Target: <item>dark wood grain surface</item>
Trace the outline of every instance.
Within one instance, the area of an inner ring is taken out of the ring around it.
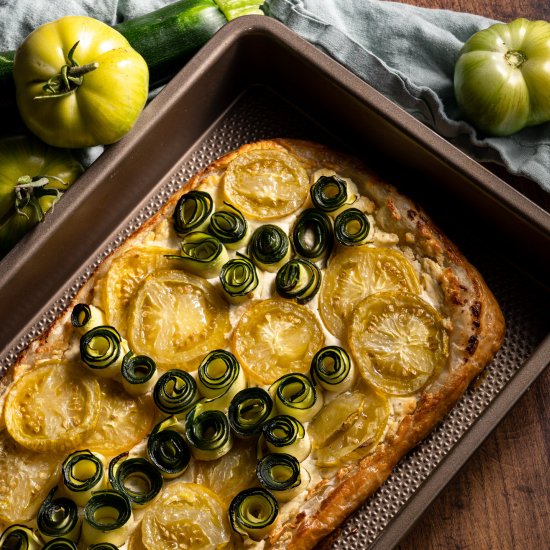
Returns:
[[[550,548],[550,397],[550,370],[547,369],[521,399],[511,412],[428,509],[419,521],[400,543],[398,550],[516,550],[545,550]],[[521,17],[550,21],[550,0],[402,0],[407,3],[424,7],[470,12],[505,21]],[[498,166],[487,167],[550,212],[550,195],[532,182],[511,176]]]

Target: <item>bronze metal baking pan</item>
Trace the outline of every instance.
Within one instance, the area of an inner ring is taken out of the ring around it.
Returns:
[[[546,284],[550,265],[550,216],[531,202],[328,57],[267,16],[249,16],[228,24],[194,57],[145,110],[132,132],[107,150],[66,193],[47,220],[17,245],[0,264],[0,366],[5,370],[30,340],[43,332],[107,254],[160,207],[163,202],[195,172],[220,155],[249,141],[279,136],[317,140],[358,155],[404,192],[419,202],[484,275],[504,309],[508,330],[504,346],[485,373],[467,392],[440,426],[399,464],[385,484],[345,524],[328,545],[332,549],[392,548],[544,368],[550,357],[550,294]]]

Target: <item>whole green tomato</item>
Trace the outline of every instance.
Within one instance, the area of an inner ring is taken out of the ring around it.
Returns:
[[[39,27],[29,34],[16,52],[14,63],[14,75],[17,103],[24,122],[33,133],[50,145],[69,148],[115,143],[131,129],[145,105],[148,92],[148,67],[144,60],[118,31],[95,19],[83,16],[67,16]]]
[[[476,33],[465,43],[455,67],[454,78],[455,95],[460,109],[476,128],[490,135],[503,136],[512,134],[527,126],[536,125],[550,120],[550,23],[543,21],[531,21],[524,19],[518,19],[508,24],[499,23]]]
[[[57,149],[47,145],[32,136],[15,136],[0,139],[0,257],[4,256],[31,228],[44,219],[45,213],[52,208],[62,194],[77,178],[84,170],[69,150]]]

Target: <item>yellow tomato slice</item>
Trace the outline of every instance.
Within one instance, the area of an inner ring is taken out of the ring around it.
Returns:
[[[80,447],[89,449],[107,456],[113,456],[129,450],[143,439],[150,431],[155,418],[156,410],[151,395],[137,396],[130,396],[119,383],[111,380],[100,379],[101,391],[101,403],[99,411],[99,419],[95,428],[86,434]]]
[[[211,350],[225,347],[231,330],[228,305],[209,282],[202,278],[176,270],[161,270],[150,274],[138,288],[130,309],[128,337],[132,350],[137,354],[143,354],[152,357],[161,369],[178,368],[189,370],[196,368],[200,360]]]
[[[9,390],[5,404],[5,422],[9,433],[19,444],[33,451],[59,453],[74,449],[83,439],[86,434],[96,426],[99,417],[100,403],[100,388],[97,379],[87,374],[84,367],[53,360],[24,373]]]
[[[330,332],[342,340],[345,336],[349,317],[355,306],[366,297],[377,292],[391,290],[420,293],[421,288],[412,264],[401,252],[392,249],[363,246],[344,249],[340,251],[331,259],[325,272],[320,294],[320,313],[323,320]]]
[[[371,451],[383,434],[389,415],[389,407],[387,399],[366,385],[364,388],[342,393],[328,403],[316,416],[308,427],[308,432],[311,438],[314,451],[314,456],[318,465],[323,467],[336,466],[347,460],[356,460]]]
[[[38,453],[29,450],[17,444],[7,431],[3,429],[0,433],[0,521],[10,524],[29,521],[35,516],[41,504],[51,489],[58,481],[60,466],[64,456],[51,453]]]
[[[168,485],[160,496],[146,511],[142,520],[142,541],[147,550],[171,550],[175,548],[190,550],[222,549],[231,547],[231,532],[227,517],[227,508],[217,495],[209,489],[201,485],[179,481]]]
[[[283,375],[294,372],[304,373],[308,371],[314,354],[324,345],[324,334],[316,316],[306,307],[283,299],[272,299],[254,303],[243,315],[234,332],[232,343],[234,352],[250,379],[260,384],[271,384]]]
[[[252,486],[257,482],[256,471],[257,460],[256,453],[256,447],[251,441],[243,440],[235,440],[230,452],[215,461],[199,461],[195,463],[196,470],[195,481],[213,490],[224,502],[227,507],[232,499],[241,491]]]
[[[174,261],[165,257],[166,254],[174,254],[174,251],[163,247],[144,246],[131,248],[114,259],[102,283],[101,300],[108,324],[115,327],[122,335],[126,335],[129,304],[141,281],[149,274],[158,269],[174,267]]]
[[[438,312],[430,305],[414,294],[391,291],[371,295],[357,305],[352,315],[348,338],[353,355],[363,377],[370,383],[381,390],[390,394],[403,395],[418,391],[434,376],[440,371],[448,357],[448,336]]]
[[[309,191],[309,179],[306,171],[296,157],[284,151],[276,149],[257,149],[242,153],[232,160],[227,168],[224,178],[224,191],[226,198],[244,214],[251,218],[265,220],[285,216],[294,212],[305,202]]]

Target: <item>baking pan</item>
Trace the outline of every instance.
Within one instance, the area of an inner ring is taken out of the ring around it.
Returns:
[[[248,16],[226,25],[187,65],[147,107],[132,132],[107,150],[65,194],[53,213],[10,252],[0,264],[0,366],[5,370],[30,341],[41,334],[64,308],[105,256],[153,214],[190,176],[222,154],[250,141],[278,136],[317,140],[360,156],[406,194],[417,200],[481,271],[500,302],[509,328],[504,344],[494,361],[429,437],[403,459],[386,482],[325,546],[335,549],[392,548],[544,368],[550,356],[550,293],[544,276],[550,266],[550,216],[534,204],[343,68],[274,20],[259,16]]]

